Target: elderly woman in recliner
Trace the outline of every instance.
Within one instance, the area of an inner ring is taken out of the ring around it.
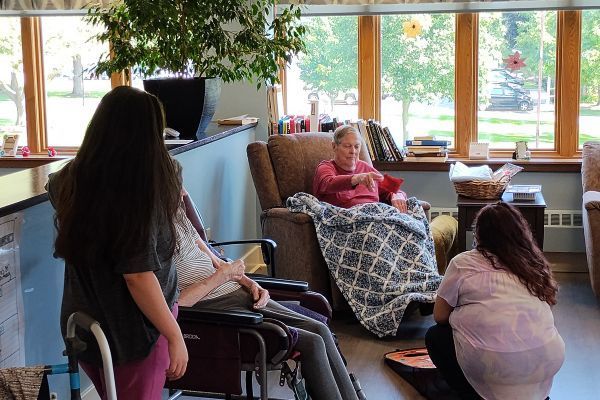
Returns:
[[[345,125],[337,128],[334,134],[332,145],[335,157],[331,160],[322,161],[317,168],[313,182],[313,194],[320,200],[339,207],[348,208],[360,204],[375,202],[381,202],[390,204],[402,212],[407,212],[406,194],[399,189],[394,193],[381,186],[385,178],[375,168],[358,158],[363,141],[358,131],[353,126]]]

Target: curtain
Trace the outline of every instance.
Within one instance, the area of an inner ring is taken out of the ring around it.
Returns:
[[[600,8],[600,0],[280,0],[280,4],[287,5],[291,4],[303,6],[304,14],[324,14],[376,14],[399,13],[424,13],[447,12],[481,12],[547,9],[575,9]]]
[[[0,0],[0,12],[46,12],[70,10],[79,10],[83,11],[94,6],[105,6],[114,1],[115,0]]]

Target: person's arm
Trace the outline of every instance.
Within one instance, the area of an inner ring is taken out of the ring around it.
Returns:
[[[353,175],[339,175],[332,164],[326,163],[321,163],[317,168],[314,179],[314,190],[315,194],[326,194],[337,193],[341,191],[350,190],[354,188],[355,184],[352,183]]]
[[[259,309],[265,307],[270,298],[270,295],[267,289],[262,288],[259,284],[245,275],[237,282],[252,294],[254,302],[253,308]]]
[[[183,306],[192,306],[212,292],[214,289],[223,284],[230,281],[238,281],[244,277],[244,273],[245,267],[243,261],[238,260],[230,263],[223,262],[219,269],[213,274],[207,278],[196,282],[180,291],[179,304]]]
[[[437,296],[435,301],[433,314],[435,322],[439,324],[445,325],[449,323],[449,318],[451,313],[454,309],[454,307],[450,306],[446,300],[439,296]]]
[[[170,362],[166,375],[170,379],[178,379],[185,373],[188,360],[188,355],[181,331],[165,300],[159,283],[155,275],[152,271],[146,271],[144,272],[123,274],[128,289],[134,301],[146,317],[163,336],[167,339]]]
[[[406,193],[400,190],[396,193],[394,193],[390,195],[390,203],[393,207],[397,208],[400,212],[405,213],[408,211],[407,204],[407,198]]]

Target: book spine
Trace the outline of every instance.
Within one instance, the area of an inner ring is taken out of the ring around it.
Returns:
[[[450,141],[440,140],[406,140],[406,146],[440,146],[445,147],[450,145]]]
[[[393,161],[402,161],[403,157],[401,152],[392,136],[390,131],[388,127],[384,127],[383,130],[384,135],[390,144],[390,146],[394,155],[395,160]]]
[[[382,145],[380,141],[380,139],[374,126],[373,120],[369,120],[367,126],[369,132],[375,144],[376,151],[377,157],[377,161],[385,161],[385,156]]]

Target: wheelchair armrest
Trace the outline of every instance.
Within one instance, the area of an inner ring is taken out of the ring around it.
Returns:
[[[205,322],[223,325],[242,325],[253,326],[261,324],[263,321],[263,317],[260,313],[248,312],[229,311],[214,309],[197,309],[190,307],[180,307],[179,310],[178,320],[189,322]]]
[[[274,289],[276,290],[269,290],[270,296],[274,301],[290,301],[297,302],[302,306],[318,313],[324,316],[330,321],[332,317],[332,310],[331,306],[325,297],[321,294],[313,291],[299,292],[284,291]]]
[[[276,242],[271,239],[245,239],[247,240],[242,240],[219,242],[211,242],[211,246],[222,246],[234,244],[260,244],[263,257],[263,259],[266,265],[270,266],[270,271],[271,275],[274,275],[275,267],[275,250],[277,246]]]
[[[248,274],[248,278],[249,277],[260,285],[264,288],[270,291],[273,290],[277,290],[295,292],[308,292],[308,283],[304,281],[300,281],[269,277],[264,275],[254,274]]]

